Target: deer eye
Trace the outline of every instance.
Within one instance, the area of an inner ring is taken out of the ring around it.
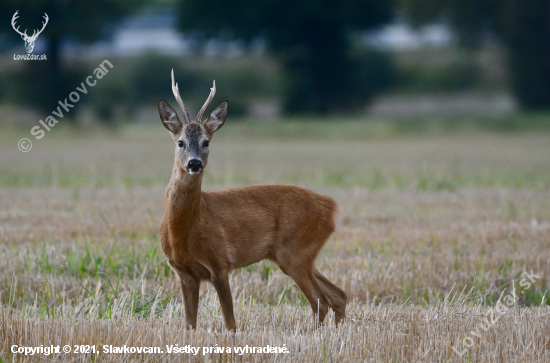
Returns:
[[[204,140],[203,147],[207,148],[205,147],[209,147],[209,140],[206,140],[205,142]]]
[[[184,146],[184,142],[181,140],[178,141],[178,146],[181,148],[185,147]]]

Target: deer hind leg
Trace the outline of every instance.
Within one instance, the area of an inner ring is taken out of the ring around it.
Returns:
[[[347,294],[341,289],[334,284],[323,275],[316,269],[314,269],[313,273],[323,290],[328,299],[329,299],[331,308],[335,311],[335,323],[338,324],[345,318],[345,312],[347,300]]]
[[[299,266],[285,266],[284,270],[296,283],[308,300],[313,311],[314,321],[316,323],[316,327],[323,323],[330,305],[330,301],[325,294],[319,283],[313,274],[313,270],[311,266],[297,265]]]

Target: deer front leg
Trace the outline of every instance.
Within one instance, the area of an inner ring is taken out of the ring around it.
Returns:
[[[217,292],[220,302],[225,323],[227,329],[232,331],[236,331],[236,324],[234,316],[233,307],[232,296],[230,288],[229,279],[227,273],[220,276],[212,276],[212,282]]]
[[[187,327],[191,326],[192,329],[196,329],[198,308],[200,282],[201,281],[187,274],[181,273],[179,275],[181,288],[182,288],[184,304],[186,323]]]

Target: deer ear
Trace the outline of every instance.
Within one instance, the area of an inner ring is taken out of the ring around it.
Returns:
[[[163,100],[159,100],[158,106],[159,112],[160,117],[165,127],[173,134],[177,134],[182,128],[182,124],[179,119],[176,112],[167,102]]]
[[[228,101],[223,101],[220,105],[215,108],[204,123],[204,126],[209,134],[211,135],[223,126],[227,115],[228,107]]]

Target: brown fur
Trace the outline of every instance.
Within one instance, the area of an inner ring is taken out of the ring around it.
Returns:
[[[160,230],[162,248],[170,266],[178,274],[183,292],[186,322],[189,327],[196,328],[200,281],[205,280],[212,282],[218,294],[226,326],[230,330],[236,329],[229,279],[229,274],[234,268],[244,267],[265,259],[273,261],[282,271],[293,279],[309,301],[318,324],[323,322],[330,306],[335,312],[335,320],[338,324],[345,316],[347,294],[332,283],[315,268],[314,263],[316,257],[335,227],[336,202],[332,199],[299,187],[287,185],[259,185],[208,192],[201,191],[203,171],[191,175],[185,166],[189,158],[200,159],[206,167],[208,153],[207,146],[194,150],[177,147],[173,171],[166,193],[165,211]],[[183,139],[189,145],[199,140],[211,139],[215,131],[223,125],[227,108],[227,101],[215,109],[205,123],[188,123],[181,125],[175,113],[167,103],[159,101],[159,110],[164,124],[170,131],[176,143]],[[185,130],[201,128],[195,135],[192,141]]]

